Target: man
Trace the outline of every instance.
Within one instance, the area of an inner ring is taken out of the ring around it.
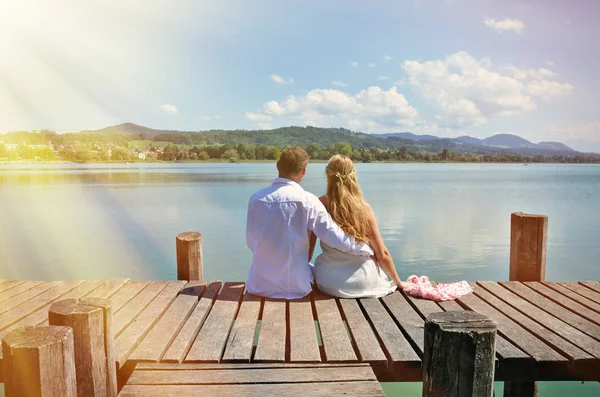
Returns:
[[[314,232],[317,237],[330,246],[344,252],[364,256],[370,256],[374,253],[367,244],[358,242],[351,236],[346,235],[333,221],[324,206],[316,196],[304,190],[299,184],[305,176],[309,158],[306,152],[300,147],[289,147],[284,149],[277,164],[279,175],[269,187],[259,190],[249,200],[246,232],[247,244],[253,253],[253,259],[248,278],[247,287],[249,293],[265,297],[291,299],[301,298],[311,293],[314,280],[313,268],[309,263],[310,232]]]

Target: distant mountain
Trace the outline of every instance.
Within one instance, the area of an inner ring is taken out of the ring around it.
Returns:
[[[437,152],[444,150],[481,155],[503,153],[516,153],[529,156],[541,155],[550,156],[572,156],[580,153],[560,142],[542,142],[537,144],[515,135],[507,134],[499,134],[483,139],[466,136],[454,138],[442,138],[431,135],[419,135],[408,132],[377,134],[367,134],[340,128],[299,127],[295,126],[278,128],[273,130],[224,130],[192,131],[158,130],[130,123],[126,123],[93,131],[81,131],[106,135],[128,135],[143,139],[151,139],[182,144],[207,145],[216,144],[248,144],[274,146],[319,144],[323,148],[341,141],[346,142],[356,148],[368,149],[373,148],[397,150],[405,146],[411,151]]]
[[[376,136],[381,137],[392,137],[406,139],[419,142],[419,141],[423,141],[439,139],[441,138],[431,135],[418,135],[408,132],[403,132],[401,133],[392,133],[376,134]]]
[[[525,139],[515,135],[507,134],[498,134],[484,139],[480,142],[484,145],[502,148],[514,149],[529,148],[535,148],[536,145],[529,141]]]

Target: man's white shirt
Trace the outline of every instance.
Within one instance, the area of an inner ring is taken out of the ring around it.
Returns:
[[[309,262],[309,237],[311,230],[320,239],[332,248],[355,255],[369,256],[374,254],[368,244],[356,241],[354,237],[346,235],[343,231],[332,219],[319,199],[314,195],[306,191],[297,183],[285,178],[276,178],[271,186],[258,191],[249,199],[246,235],[247,244],[253,253],[253,259],[248,278],[247,287],[249,293],[272,298],[295,299],[304,297],[312,291],[311,285],[314,281],[313,269]]]

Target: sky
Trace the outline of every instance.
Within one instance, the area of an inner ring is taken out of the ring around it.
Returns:
[[[410,132],[448,137],[467,135],[481,138],[500,133],[516,134],[533,141],[563,141],[580,150],[600,150],[600,79],[597,72],[600,68],[600,2],[593,0],[451,0],[373,1],[331,0],[325,1],[163,0],[0,0],[0,132],[48,128],[63,133],[130,122],[158,129],[195,130],[222,129],[267,129],[291,125],[347,128],[368,133]]]

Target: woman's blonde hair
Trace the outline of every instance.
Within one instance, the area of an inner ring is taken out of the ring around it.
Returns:
[[[342,155],[334,155],[329,161],[326,168],[327,182],[328,211],[335,222],[349,235],[353,236],[358,240],[366,243],[369,239],[370,230],[367,217],[364,211],[363,204],[364,200],[363,195],[357,180],[355,167],[352,161],[349,157]]]

